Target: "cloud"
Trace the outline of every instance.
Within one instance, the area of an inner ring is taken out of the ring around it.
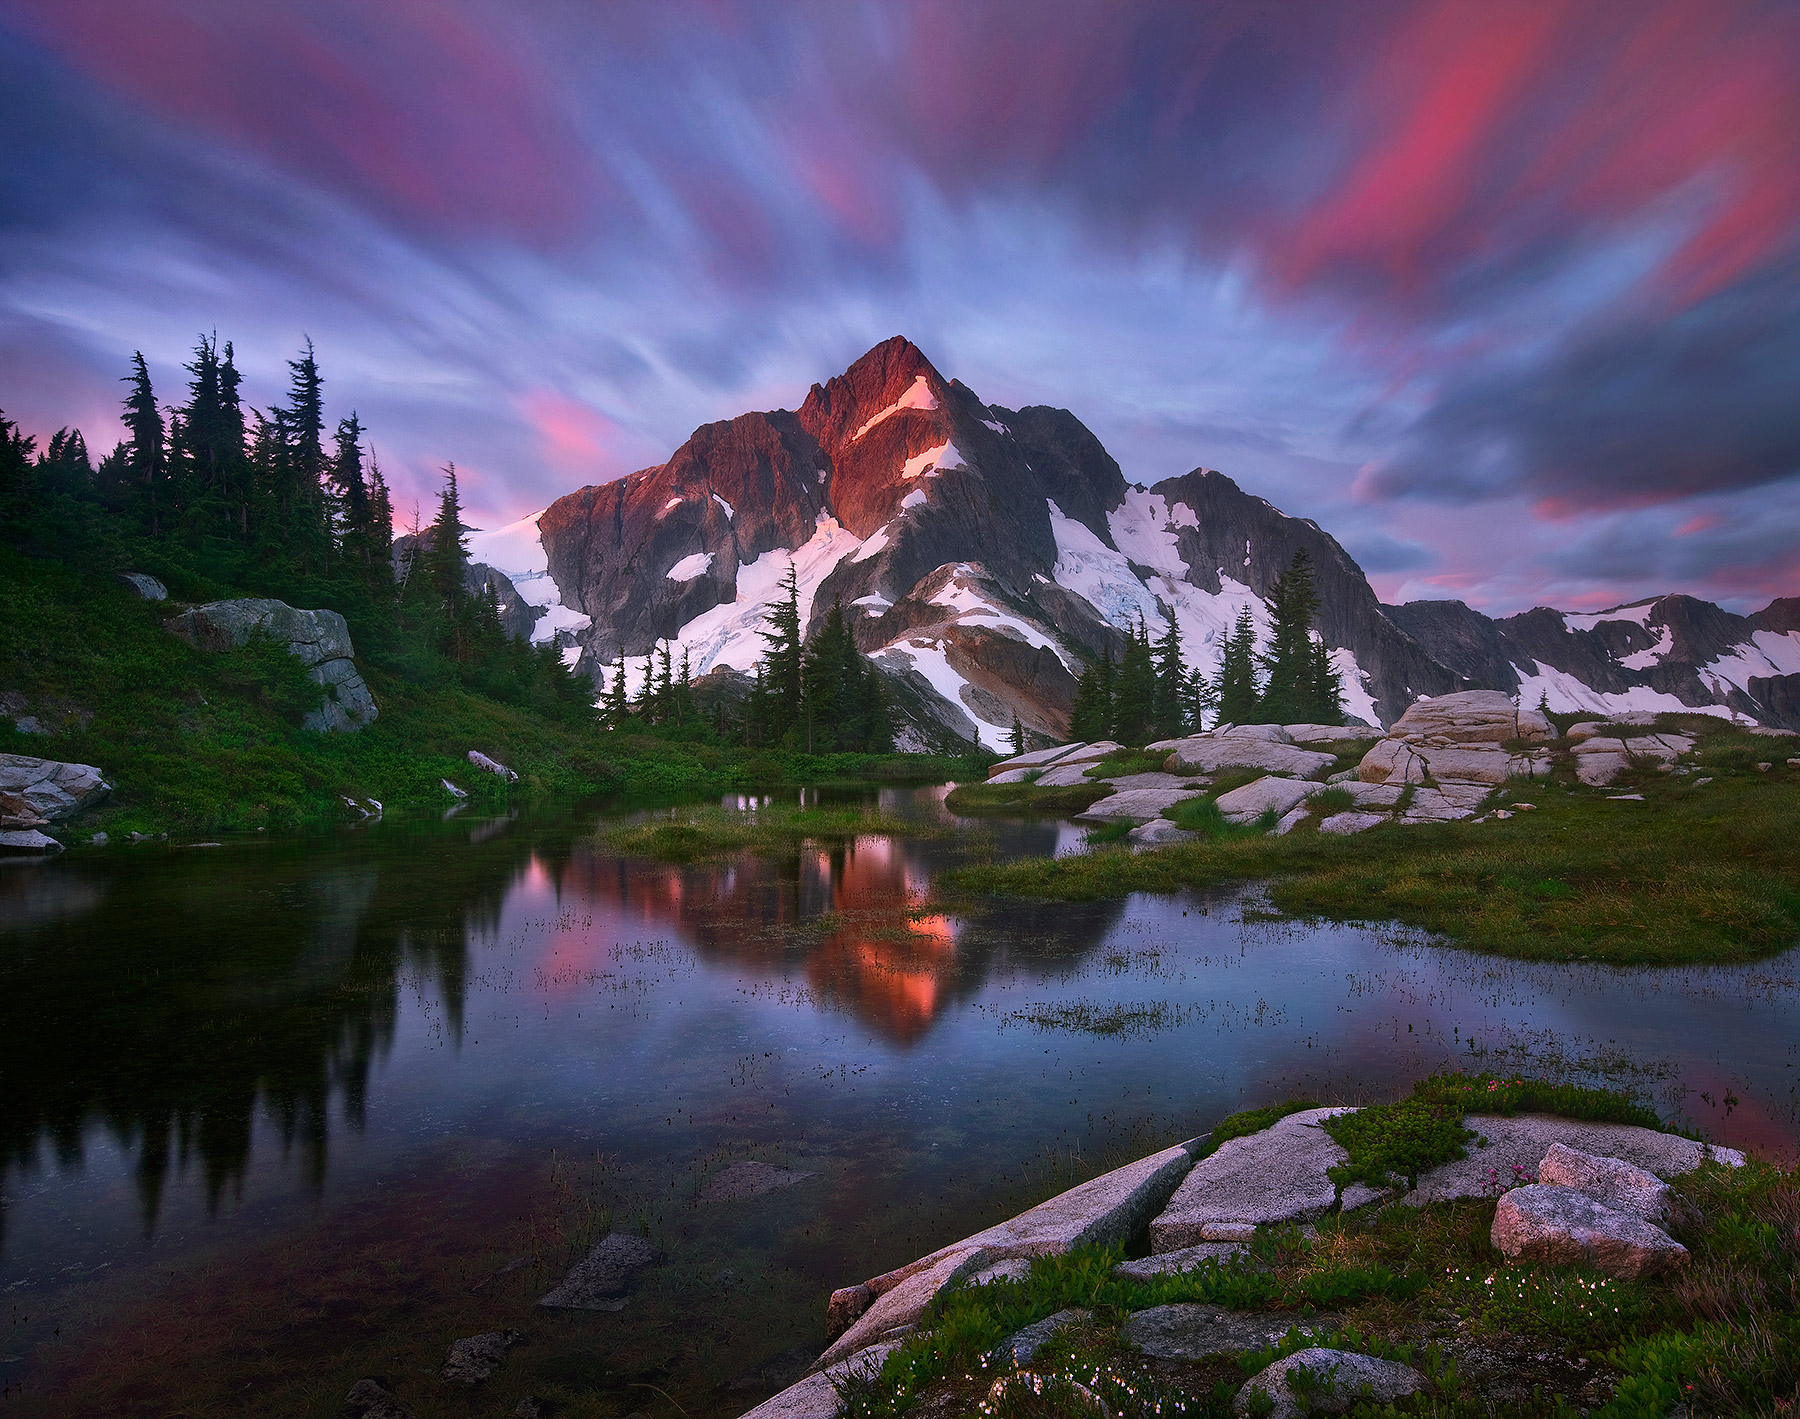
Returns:
[[[1698,494],[1770,485],[1800,472],[1800,397],[1796,397],[1795,372],[1800,369],[1800,278],[1791,272],[1743,283],[1665,320],[1636,319],[1574,336],[1548,358],[1523,368],[1465,371],[1449,380],[1440,398],[1407,433],[1403,453],[1366,473],[1361,484],[1366,496],[1474,503],[1499,495],[1529,492],[1551,515],[1669,501]]]

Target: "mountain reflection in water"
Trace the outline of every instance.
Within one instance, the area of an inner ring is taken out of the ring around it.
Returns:
[[[78,1168],[94,1125],[132,1154],[143,1229],[152,1232],[169,1174],[197,1164],[210,1210],[246,1176],[259,1107],[316,1190],[325,1184],[334,1096],[347,1126],[362,1128],[371,1072],[393,1047],[403,979],[429,981],[451,1043],[459,1045],[472,942],[496,934],[508,894],[522,882],[549,883],[564,915],[545,927],[547,945],[589,939],[564,923],[584,904],[607,919],[680,935],[701,957],[756,977],[786,979],[798,956],[817,1006],[848,1011],[892,1044],[917,1042],[950,1005],[980,990],[991,945],[959,953],[961,922],[922,910],[934,871],[960,851],[958,843],[863,836],[838,847],[677,867],[608,853],[582,825],[522,826],[499,818],[424,829],[385,826],[324,841],[243,844],[220,850],[135,849],[0,872],[0,1198],[10,1174],[36,1170],[46,1151],[64,1172]],[[1053,910],[1060,952],[1089,951],[1117,919],[1121,903],[1097,909]],[[1070,830],[1046,824],[1006,827],[1008,851],[1053,851]]]

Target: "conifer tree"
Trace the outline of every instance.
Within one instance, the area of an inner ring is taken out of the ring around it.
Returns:
[[[1016,711],[1012,715],[1012,723],[1009,737],[1012,755],[1017,756],[1025,753],[1025,730]]]
[[[603,716],[608,728],[616,730],[624,728],[631,718],[631,709],[627,687],[625,661],[622,649],[619,653],[603,698]]]
[[[1332,663],[1330,649],[1320,636],[1312,640],[1310,648],[1308,682],[1309,702],[1306,708],[1306,722],[1330,725],[1343,723],[1342,684],[1340,674]]]
[[[168,466],[164,420],[156,402],[149,374],[140,350],[133,355],[133,371],[122,380],[132,387],[124,403],[124,420],[128,433],[125,471],[129,479],[129,499],[138,509],[151,538],[161,536],[163,517],[170,511],[167,486]]]
[[[1191,721],[1186,702],[1188,680],[1183,662],[1180,634],[1175,618],[1171,613],[1166,631],[1156,644],[1155,685],[1151,718],[1156,738],[1173,738],[1185,733]]]
[[[335,435],[335,455],[331,462],[330,482],[338,514],[337,531],[342,555],[366,572],[374,558],[372,531],[372,507],[363,467],[365,455],[362,445],[363,428],[353,410],[350,415],[339,420]]]
[[[1256,713],[1258,699],[1256,673],[1256,639],[1253,616],[1249,605],[1240,609],[1234,631],[1227,634],[1221,649],[1221,659],[1213,684],[1218,724],[1239,724],[1251,722]]]
[[[328,462],[323,445],[322,377],[319,372],[312,343],[309,337],[299,359],[288,361],[291,376],[288,404],[281,414],[287,454],[282,471],[283,517],[289,554],[299,571],[317,573],[324,569],[331,548],[330,515],[326,485]]]
[[[1071,712],[1069,732],[1072,739],[1081,742],[1093,742],[1105,739],[1110,735],[1112,722],[1111,663],[1109,656],[1103,655],[1087,664],[1078,680]]]
[[[32,516],[35,485],[33,457],[36,444],[35,437],[23,434],[0,410],[0,529],[13,537],[18,536]]]
[[[1155,692],[1155,669],[1146,625],[1141,616],[1136,627],[1128,633],[1113,692],[1112,735],[1125,744],[1145,744],[1151,737],[1151,726]]]
[[[454,614],[461,606],[464,598],[468,565],[466,534],[470,529],[463,523],[455,462],[449,462],[443,470],[444,478],[437,515],[430,527],[427,568],[429,585],[446,614]]]
[[[1256,714],[1262,722],[1280,723],[1301,722],[1314,705],[1311,625],[1319,607],[1309,556],[1302,547],[1271,588],[1268,598],[1272,622],[1270,645],[1260,658],[1266,677]]]
[[[767,646],[761,663],[765,676],[766,714],[769,720],[758,727],[763,736],[771,742],[782,738],[801,724],[803,709],[803,642],[798,603],[796,568],[791,559],[781,585],[783,596],[770,609],[766,616],[767,628],[759,632]]]

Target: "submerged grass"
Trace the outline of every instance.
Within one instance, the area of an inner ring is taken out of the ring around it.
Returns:
[[[1107,852],[964,867],[945,876],[944,891],[1080,900],[1266,880],[1270,905],[1290,916],[1349,921],[1393,921],[1443,934],[1458,944],[1525,959],[1588,959],[1622,964],[1754,960],[1800,942],[1800,775],[1766,742],[1750,749],[1776,762],[1768,772],[1715,769],[1710,783],[1647,771],[1609,791],[1642,793],[1644,801],[1615,801],[1602,792],[1564,784],[1537,784],[1529,790],[1537,809],[1500,822],[1385,827],[1354,837],[1296,833],[1280,838],[1225,827],[1202,799],[1178,807],[1178,823],[1208,834],[1205,840],[1138,854]]]
[[[681,863],[748,850],[765,856],[791,852],[807,841],[838,844],[865,835],[922,837],[947,835],[951,830],[946,826],[906,819],[861,806],[807,807],[769,803],[753,812],[733,812],[711,807],[673,810],[669,816],[619,825],[605,830],[604,839],[612,850]]]
[[[1098,783],[1060,787],[1040,787],[1033,783],[994,784],[985,782],[961,783],[946,796],[945,805],[952,812],[967,814],[986,812],[1059,815],[1080,812],[1113,792],[1109,785]]]

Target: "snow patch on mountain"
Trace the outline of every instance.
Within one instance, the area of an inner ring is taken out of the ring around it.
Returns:
[[[1171,526],[1173,520],[1171,510],[1162,496],[1132,486],[1127,490],[1124,501],[1107,514],[1108,528],[1117,547],[1130,561],[1153,569],[1178,580],[1185,579],[1188,569],[1177,549],[1177,538]],[[1188,525],[1198,525],[1193,513],[1182,504],[1176,504],[1190,519]]]
[[[1570,673],[1546,666],[1534,659],[1530,670],[1518,665],[1513,666],[1520,677],[1518,704],[1532,709],[1547,701],[1550,711],[1591,713],[1598,717],[1620,712],[1643,711],[1658,713],[1705,713],[1728,719],[1738,718],[1723,705],[1689,706],[1674,695],[1643,686],[1634,686],[1622,692],[1605,692],[1593,689]]]
[[[1339,678],[1342,691],[1342,705],[1347,717],[1359,719],[1370,725],[1379,725],[1380,721],[1374,699],[1369,688],[1370,677],[1359,665],[1353,651],[1341,647],[1331,650],[1330,661]]]
[[[1572,630],[1591,630],[1603,622],[1624,621],[1647,627],[1647,619],[1658,598],[1652,598],[1638,604],[1618,607],[1596,613],[1561,613],[1565,625]]]
[[[667,579],[678,582],[685,582],[693,580],[709,569],[714,560],[715,554],[711,552],[697,552],[682,558],[671,567],[666,574]]]
[[[538,618],[530,638],[533,645],[551,641],[562,631],[574,632],[585,629],[592,623],[588,616],[563,604],[561,590],[550,573],[538,523],[543,509],[495,530],[470,532],[467,541],[471,562],[491,566],[508,577],[522,601],[544,609],[545,614]]]
[[[734,601],[713,607],[682,626],[671,641],[676,660],[684,649],[689,653],[691,673],[698,676],[722,665],[749,674],[761,658],[767,646],[760,632],[765,629],[770,608],[782,597],[782,584],[791,561],[795,571],[801,624],[806,626],[818,588],[839,562],[865,544],[830,516],[821,514],[810,540],[795,551],[773,550],[738,568]]]
[[[716,503],[720,506],[728,520],[734,518],[734,510],[731,504],[722,497],[718,493],[714,492],[711,496]]]
[[[933,477],[943,472],[959,470],[967,466],[963,456],[953,443],[947,441],[905,460],[901,472],[902,478],[909,480],[924,476]]]
[[[923,489],[914,489],[905,495],[898,506],[903,510],[922,505],[927,501],[927,495]]]
[[[956,612],[958,620],[976,618],[973,623],[985,628],[1010,630],[1020,639],[1036,648],[1052,650],[1072,673],[1079,674],[1084,666],[1075,660],[1042,628],[1021,617],[1010,609],[986,598],[974,583],[982,574],[967,563],[956,566],[950,578],[930,599],[930,604]]]
[[[915,377],[914,382],[900,398],[865,422],[852,437],[851,443],[857,442],[872,429],[899,412],[909,409],[928,411],[938,409],[938,401],[929,387],[926,375],[920,374]]]
[[[1065,516],[1054,499],[1046,499],[1058,556],[1054,572],[1054,582],[1086,599],[1108,623],[1121,630],[1132,629],[1141,616],[1155,635],[1167,624],[1153,594],[1136,578],[1122,553],[1105,545],[1086,525]]]
[[[682,496],[676,496],[669,499],[663,506],[658,516],[658,520],[665,516],[674,509],[682,505],[685,500]]]
[[[1654,668],[1674,647],[1674,634],[1672,628],[1663,625],[1659,630],[1659,638],[1656,645],[1624,656],[1619,661],[1620,665],[1627,669],[1643,671]]]
[[[1779,632],[1759,630],[1753,633],[1750,641],[1700,667],[1699,674],[1705,679],[1724,682],[1747,691],[1749,679],[1800,673],[1800,632]]]
[[[949,663],[945,649],[940,641],[924,637],[914,637],[895,643],[882,658],[897,656],[927,681],[935,692],[950,705],[961,710],[985,747],[1002,751],[1010,747],[1010,727],[991,724],[977,716],[963,695],[968,683]]]

